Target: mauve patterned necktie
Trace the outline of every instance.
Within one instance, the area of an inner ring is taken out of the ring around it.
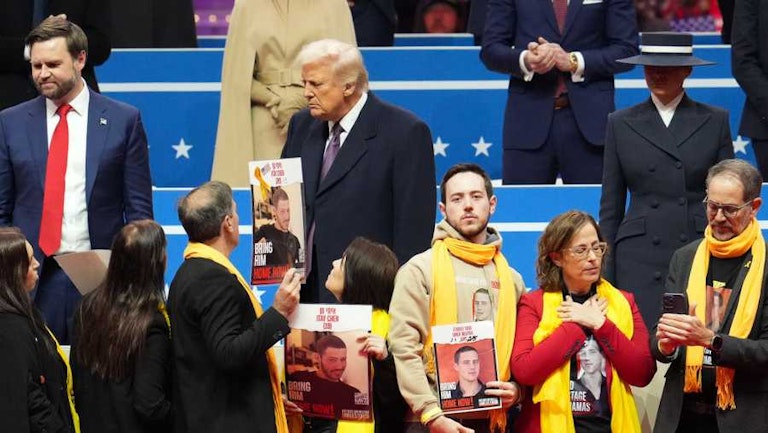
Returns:
[[[329,143],[324,154],[321,170],[320,181],[324,179],[329,171],[340,149],[340,135],[345,130],[341,127],[340,122],[336,122],[331,129],[331,134]],[[312,221],[307,238],[305,261],[305,276],[308,277],[312,269],[312,260],[315,226],[315,221]]]
[[[331,135],[329,144],[324,153],[320,180],[324,179],[331,167],[340,149],[340,135],[345,130],[341,127],[340,122],[336,122],[331,129]]]

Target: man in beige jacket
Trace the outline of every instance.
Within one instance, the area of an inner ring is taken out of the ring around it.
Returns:
[[[307,105],[302,85],[300,66],[294,65],[294,58],[305,44],[319,39],[332,38],[355,44],[355,34],[349,7],[345,0],[236,0],[231,16],[222,69],[221,104],[211,180],[225,181],[233,187],[246,187],[249,183],[247,161],[279,158],[286,138],[287,126],[292,115]]]
[[[476,164],[458,164],[449,169],[442,180],[440,210],[444,218],[436,228],[431,248],[408,261],[398,273],[390,307],[391,323],[389,335],[389,348],[394,357],[400,391],[411,409],[406,432],[481,432],[502,431],[506,421],[506,408],[521,401],[521,388],[510,379],[509,363],[514,337],[517,302],[525,287],[521,275],[509,266],[501,253],[501,238],[498,232],[488,226],[488,220],[495,210],[497,200],[488,175]],[[499,380],[486,382],[486,395],[500,397],[503,409],[444,416],[437,396],[431,326],[473,322],[474,294],[479,291],[490,294]]]

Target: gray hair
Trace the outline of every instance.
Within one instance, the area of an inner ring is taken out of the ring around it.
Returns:
[[[726,159],[716,164],[709,169],[706,181],[706,187],[708,188],[712,179],[718,176],[729,176],[739,181],[743,187],[744,201],[751,200],[760,196],[763,179],[759,171],[751,164],[741,159]]]
[[[218,181],[209,181],[192,190],[178,204],[178,216],[188,236],[190,242],[206,242],[219,236],[221,232],[221,226],[227,215],[232,215],[233,203],[232,190],[228,184]]]
[[[362,56],[358,48],[353,45],[333,39],[323,39],[306,44],[299,53],[296,59],[296,64],[302,67],[308,64],[322,62],[326,62],[330,63],[335,78],[345,84],[350,84],[354,83],[358,92],[363,92],[368,90],[368,74],[363,62]]]

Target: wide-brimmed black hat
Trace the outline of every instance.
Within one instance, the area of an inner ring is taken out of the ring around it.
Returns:
[[[640,55],[617,60],[619,62],[628,64],[669,67],[684,66],[692,66],[711,65],[716,62],[707,61],[693,56],[693,36],[688,33],[664,32],[650,32],[641,34]]]

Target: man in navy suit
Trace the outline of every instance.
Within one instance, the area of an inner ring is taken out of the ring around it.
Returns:
[[[631,65],[620,64],[615,60],[637,54],[637,36],[635,8],[632,0],[489,0],[487,18],[480,58],[489,69],[510,74],[509,93],[504,123],[503,183],[554,183],[559,173],[565,183],[601,183],[603,146],[607,115],[614,110],[614,74],[631,69]]]
[[[152,218],[152,200],[146,136],[137,109],[101,96],[88,88],[81,74],[87,60],[87,37],[78,26],[61,17],[51,17],[44,21],[26,37],[30,48],[32,76],[41,96],[0,112],[0,225],[17,225],[34,247],[36,257],[42,264],[35,302],[43,313],[49,326],[63,343],[68,343],[71,334],[70,319],[80,295],[53,258],[58,254],[110,248],[113,237],[127,221]]]
[[[348,244],[357,236],[363,236],[391,247],[401,263],[429,248],[435,222],[436,204],[436,181],[431,135],[427,125],[411,113],[382,101],[368,90],[368,77],[359,50],[352,45],[329,39],[308,44],[298,56],[309,107],[293,115],[282,157],[302,157],[306,219],[309,223],[306,262],[311,265],[306,284],[302,291],[302,302],[336,303],[336,299],[324,286],[334,260],[341,258]]]

